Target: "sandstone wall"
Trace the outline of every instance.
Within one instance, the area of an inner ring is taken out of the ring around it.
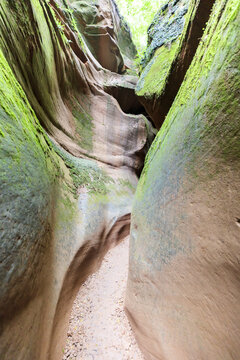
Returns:
[[[237,0],[216,0],[213,11],[194,59],[171,109],[148,154],[144,169],[137,189],[132,216],[130,255],[130,266],[126,305],[130,320],[136,332],[139,343],[147,359],[172,360],[238,359],[240,348],[239,334],[240,314],[239,248],[240,230],[239,224],[240,202],[239,190],[240,168],[239,164],[240,124],[239,117],[240,95],[239,91],[240,79],[239,44],[240,26],[240,6]]]
[[[61,359],[67,330],[69,313],[78,288],[90,273],[97,269],[105,252],[129,233],[131,205],[138,175],[143,167],[143,162],[148,146],[148,121],[141,115],[129,115],[123,112],[109,87],[108,93],[103,90],[110,82],[121,88],[122,84],[133,93],[137,78],[114,74],[101,66],[77,28],[75,14],[65,1],[27,0],[23,2],[3,0],[0,5],[0,206],[1,241],[0,246],[0,282],[1,286],[0,309],[0,356],[2,360],[32,360]],[[112,54],[110,62],[114,63],[116,55]],[[113,28],[112,36],[118,41]],[[120,98],[126,103],[123,93]],[[107,14],[112,13],[109,7]]]

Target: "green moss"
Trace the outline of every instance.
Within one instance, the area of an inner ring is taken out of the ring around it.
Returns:
[[[43,131],[33,111],[30,106],[26,97],[22,89],[19,84],[14,77],[10,68],[3,54],[0,49],[0,69],[1,73],[0,82],[0,106],[4,111],[12,120],[8,122],[1,121],[1,133],[7,135],[11,137],[14,133],[15,128],[20,128],[22,132],[22,137],[21,142],[24,142],[27,138],[35,143],[36,147],[40,148],[46,152],[48,148],[43,138]]]
[[[147,66],[141,75],[141,79],[138,84],[136,91],[138,96],[145,96],[146,98],[150,97],[154,94],[160,95],[164,89],[167,78],[172,66],[172,64],[176,55],[177,50],[179,46],[179,41],[175,41],[169,46],[163,46],[157,50],[152,61]]]
[[[74,188],[73,186],[72,191],[76,198],[79,188],[84,187],[88,190],[88,193],[93,194],[100,194],[104,195],[107,194],[109,185],[114,183],[113,179],[106,174],[103,170],[99,168],[95,162],[91,160],[82,159],[75,157],[67,152],[63,149],[56,145],[57,144],[52,143],[53,148],[56,152],[64,161],[64,162],[69,169],[73,182]]]
[[[72,113],[74,117],[76,126],[76,130],[79,136],[80,136],[79,145],[86,150],[91,151],[93,146],[92,138],[93,136],[93,119],[91,115],[90,114],[90,108],[88,113],[80,104],[75,102],[76,103],[72,103]]]
[[[74,11],[73,11],[65,0],[60,0],[61,4],[62,5],[57,5],[62,12],[63,10],[64,15],[65,15],[69,25],[70,26],[72,31],[76,32],[81,47],[84,52],[85,50],[85,45],[81,34],[77,26],[77,23],[74,16]]]
[[[216,75],[218,70],[220,70],[223,64],[223,59],[231,50],[236,38],[236,31],[227,31],[226,36],[224,36],[224,31],[229,24],[231,28],[235,27],[234,23],[229,23],[230,19],[233,21],[239,10],[240,5],[235,1],[228,1],[226,12],[224,16],[221,15],[225,8],[226,3],[221,1],[216,1],[215,5],[212,11],[212,14],[206,28],[199,46],[190,68],[188,71],[186,79],[182,85],[181,90],[176,99],[179,106],[185,105],[192,97],[192,93],[197,90],[199,99],[202,97],[205,91],[201,85],[209,75],[210,71],[213,71],[212,66],[214,59],[218,53],[219,48],[220,46],[223,52],[221,56],[222,60],[219,60],[215,65],[215,69]],[[199,77],[195,75],[199,73]],[[198,91],[202,88],[202,92]],[[222,16],[220,23],[219,21]]]
[[[51,216],[55,193],[55,185],[58,180],[54,159],[54,153],[46,142],[40,125],[22,89],[16,80],[0,49],[0,127],[4,137],[0,136],[0,227],[5,230],[0,232],[0,291],[3,295],[6,290],[6,285],[12,287],[21,280],[23,284],[31,284],[27,293],[32,292],[32,272],[28,273],[32,264],[35,264],[35,270],[40,272],[42,249],[49,246],[49,223]],[[14,265],[14,275],[9,278],[9,269]],[[7,301],[12,302],[11,298],[8,292]]]
[[[107,192],[103,193],[91,193],[94,195],[91,199],[92,203],[97,204],[95,203],[107,204],[111,203],[112,204],[116,204],[118,207],[123,202],[130,198],[135,192],[136,188],[129,180],[120,178],[119,180],[113,181],[108,182],[107,188]]]
[[[218,176],[224,164],[239,167],[240,147],[239,135],[240,131],[239,115],[240,111],[240,66],[239,62],[240,54],[240,44],[238,40],[240,35],[240,3],[236,0],[229,0],[226,4],[225,0],[217,0],[204,33],[203,38],[176,98],[161,129],[157,135],[146,158],[145,165],[138,189],[138,196],[140,196],[148,177],[152,175],[148,172],[154,162],[158,159],[157,169],[166,168],[182,170],[182,179],[184,174],[195,183]]]
[[[149,98],[160,95],[165,91],[165,86],[167,82],[173,66],[181,50],[183,42],[185,39],[190,21],[194,18],[196,10],[196,0],[191,0],[188,6],[188,10],[184,18],[185,24],[182,32],[176,40],[166,39],[166,43],[161,46],[156,50],[153,58],[146,66],[143,70],[139,81],[137,85],[136,92],[138,96],[143,96]],[[160,21],[158,17],[154,21]],[[160,14],[160,19],[163,14]]]
[[[119,184],[124,188],[128,189],[133,192],[135,191],[135,188],[132,183],[129,182],[131,181],[124,179],[118,179],[118,184]]]
[[[35,176],[31,176],[31,170],[36,173],[41,172],[40,178],[44,178],[53,181],[57,175],[57,163],[54,159],[54,155],[47,143],[42,129],[22,89],[16,80],[0,49],[0,119],[1,133],[2,137],[0,141],[1,151],[1,155],[0,176],[2,181],[11,183],[13,181],[9,177],[12,171],[14,175],[14,184],[11,185],[16,191],[25,188],[27,194],[29,189],[38,180]],[[25,180],[18,181],[23,175]],[[38,164],[37,168],[33,167]]]

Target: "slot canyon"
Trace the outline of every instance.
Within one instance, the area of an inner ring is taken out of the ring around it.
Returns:
[[[240,360],[240,0],[82,0],[0,0],[0,360]],[[147,39],[145,46],[139,47],[138,39],[141,35]]]

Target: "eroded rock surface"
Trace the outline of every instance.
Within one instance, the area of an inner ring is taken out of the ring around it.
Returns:
[[[138,96],[157,128],[160,128],[167,114],[171,107],[188,69],[194,56],[207,21],[209,17],[214,0],[169,0],[160,10],[155,17],[148,31],[148,47],[145,55],[142,61],[142,70],[136,90]]]
[[[107,249],[124,238],[129,233],[131,205],[134,191],[148,146],[148,122],[143,115],[128,115],[122,111],[116,99],[103,90],[108,78],[112,79],[115,75],[102,67],[92,53],[87,39],[83,40],[82,35],[77,28],[78,20],[72,10],[73,3],[33,0],[19,2],[3,0],[0,5],[0,112],[0,143],[1,165],[0,217],[1,237],[0,268],[1,297],[0,304],[1,329],[0,356],[2,360],[35,360],[60,359],[66,336],[68,319],[76,292],[89,274],[97,269]],[[118,80],[120,75],[116,74],[115,83],[124,83],[125,87],[131,89],[134,83],[127,77],[123,80]],[[108,7],[114,3],[103,2],[107,12],[100,13],[107,24],[111,13]],[[118,49],[116,30],[109,25],[110,34]],[[110,59],[113,64],[121,55],[119,49]],[[123,63],[122,59],[114,70],[122,69]]]
[[[147,359],[162,360],[188,359],[230,360],[239,358],[240,344],[239,336],[240,328],[240,283],[239,279],[240,265],[239,189],[240,169],[239,161],[240,151],[240,90],[240,44],[238,40],[240,35],[240,6],[237,0],[217,0],[195,57],[172,107],[148,154],[144,169],[137,189],[132,216],[130,247],[130,265],[126,305],[132,324],[135,328],[138,340]]]
[[[71,307],[80,285],[99,267],[106,251],[124,238],[129,233],[132,202],[139,175],[142,171],[144,159],[154,135],[151,125],[143,115],[139,98],[158,129],[162,127],[148,154],[135,198],[131,229],[130,266],[126,305],[128,314],[146,359],[160,360],[238,360],[240,351],[239,334],[240,315],[239,250],[239,181],[240,177],[239,156],[240,70],[239,66],[240,6],[238,0],[171,0],[161,9],[149,31],[149,46],[137,88],[138,100],[134,92],[138,77],[124,74],[127,68],[132,67],[135,50],[129,31],[113,0],[84,1],[46,0],[1,0],[0,9],[0,301],[0,360],[60,360],[65,342]]]
[[[127,67],[131,67],[134,58],[136,54],[136,49],[131,39],[129,27],[120,14],[117,6],[114,0],[82,1],[69,0],[70,7],[73,11],[74,16],[76,20],[76,24],[93,55],[103,67],[113,72],[122,73]]]

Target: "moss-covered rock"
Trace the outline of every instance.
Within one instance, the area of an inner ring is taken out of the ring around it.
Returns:
[[[141,63],[144,68],[154,55],[156,49],[160,48],[165,45],[170,47],[171,43],[180,37],[183,31],[190,2],[189,0],[179,0],[177,1],[169,1],[163,6],[161,8],[154,18],[153,21],[148,30],[148,47],[141,62]]]
[[[15,78],[0,49],[0,127],[1,131],[0,140],[0,232],[0,312],[2,331],[7,329],[4,326],[6,319],[9,321],[33,300],[42,295],[42,283],[44,275],[45,253],[49,245],[51,226],[51,218],[55,187],[58,171],[57,160],[45,139],[40,125],[22,89]],[[11,346],[6,340],[4,331],[1,343],[0,350],[2,359],[13,358],[19,358],[18,350],[15,346],[14,339],[20,335],[17,329],[11,340]],[[29,348],[29,356],[35,354],[34,348],[35,344],[27,342],[31,339],[26,337],[24,342]],[[36,332],[39,327],[39,323],[31,325]],[[35,315],[39,318],[40,314],[35,310]],[[23,329],[28,320],[34,319],[30,317],[23,325]]]
[[[137,173],[142,166],[142,158],[146,152],[146,129],[144,116],[129,116],[121,111],[117,101],[109,94],[104,91],[104,87],[107,82],[105,77],[112,78],[114,74],[97,65],[86,44],[82,46],[81,38],[82,34],[77,30],[77,15],[64,1],[34,1],[28,0],[23,3],[13,4],[3,0],[0,10],[0,37],[2,50],[24,91],[42,126],[55,141],[74,156],[94,159],[104,163],[108,163],[115,167],[127,166],[131,168],[135,168]],[[105,0],[101,15],[106,24],[112,21],[111,5]],[[126,136],[118,136],[119,131],[129,134]],[[103,138],[105,143],[111,142],[111,147],[103,145]],[[10,13],[9,21],[4,21]],[[113,27],[113,37],[117,36]],[[127,91],[123,103],[128,97]],[[78,6],[73,2],[70,6]],[[97,42],[96,46],[101,46]]]
[[[239,190],[240,168],[239,164],[240,148],[240,64],[239,60],[240,50],[239,38],[240,34],[240,6],[237,0],[216,0],[212,14],[194,59],[170,111],[149,152],[137,191],[132,217],[129,279],[128,283],[127,308],[141,346],[147,357],[154,359],[238,359],[240,347],[239,337],[240,311],[239,253]]]
[[[2,0],[0,6],[0,209],[1,248],[0,265],[0,360],[17,359],[32,360],[60,359],[67,331],[68,317],[76,292],[88,275],[97,269],[106,251],[129,233],[131,205],[138,175],[142,168],[144,157],[148,148],[148,122],[143,115],[128,115],[122,111],[116,99],[104,90],[115,76],[119,79],[121,75],[105,70],[96,62],[77,27],[73,12],[65,0],[27,0],[23,2]],[[123,74],[123,80],[118,83],[131,88],[135,86]],[[121,95],[125,104],[128,93]]]
[[[0,169],[1,203],[0,220],[2,229],[1,236],[1,288],[1,315],[5,314],[9,302],[16,307],[21,305],[21,298],[25,297],[29,290],[23,289],[23,283],[32,291],[36,291],[36,284],[32,285],[32,272],[41,270],[41,263],[36,255],[45,244],[51,207],[52,190],[57,170],[51,162],[51,151],[43,136],[41,128],[21,88],[15,79],[4,57],[0,51],[0,121],[1,135],[0,140],[1,156]],[[17,298],[9,298],[9,288],[16,288],[12,296]],[[36,261],[36,269],[30,265]]]
[[[96,270],[108,248],[128,234],[129,230],[131,205],[136,181],[131,171],[113,171],[113,177],[102,170],[95,160],[81,159],[73,156],[49,138],[42,127],[1,51],[0,52],[0,211],[0,320],[1,328],[0,354],[2,360],[13,359],[35,360],[55,359],[61,356],[67,330],[68,318],[72,303],[80,285],[92,271]]]
[[[164,5],[156,15],[148,31],[149,41],[147,50],[145,56],[142,61],[142,69],[139,81],[136,88],[136,92],[156,126],[160,128],[175,98],[194,55],[200,40],[214,1],[212,0],[206,3],[198,0],[171,0]]]

